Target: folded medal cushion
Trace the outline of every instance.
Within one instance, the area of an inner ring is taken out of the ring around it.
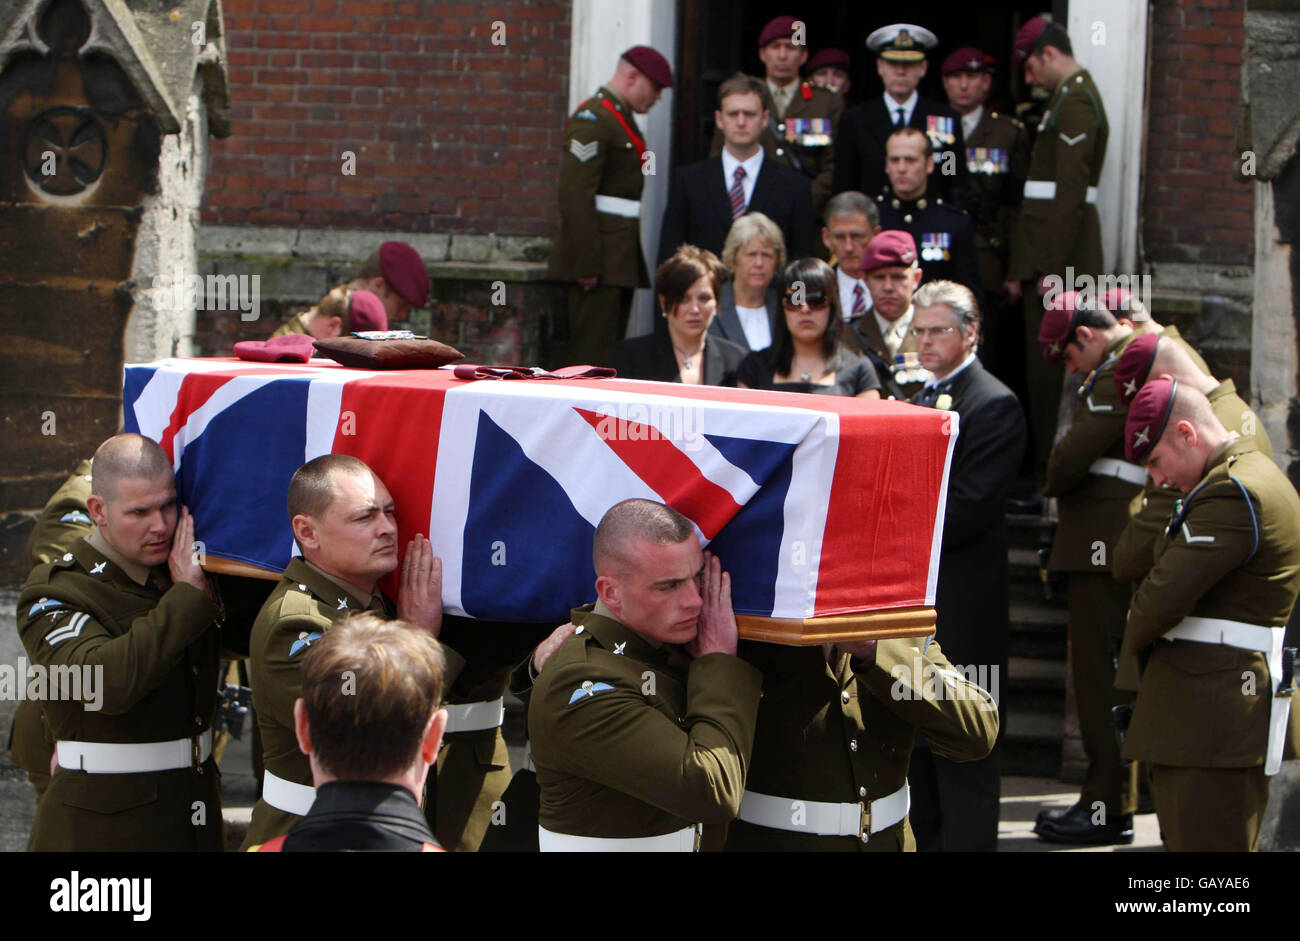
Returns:
[[[359,332],[350,336],[316,340],[314,346],[322,354],[347,367],[374,369],[434,368],[463,360],[463,354],[454,348],[435,340],[417,336],[407,331]]]
[[[313,341],[311,336],[306,334],[290,334],[263,341],[257,340],[240,341],[234,344],[234,355],[243,360],[262,362],[306,362],[311,358],[313,350]]]

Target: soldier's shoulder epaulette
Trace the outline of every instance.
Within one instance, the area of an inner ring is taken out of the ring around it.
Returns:
[[[283,620],[293,618],[306,618],[326,624],[332,621],[326,613],[327,603],[315,597],[304,585],[294,584],[285,584],[282,589],[282,593],[274,609],[277,620]]]
[[[1024,130],[1025,124],[1015,116],[1003,114],[999,112],[990,112],[990,117],[993,121],[1003,123],[1014,127],[1019,130]]]

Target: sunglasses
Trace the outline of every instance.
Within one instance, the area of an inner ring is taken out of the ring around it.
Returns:
[[[803,303],[796,302],[793,294],[787,294],[782,299],[783,308],[796,310],[804,306],[815,309],[830,305],[828,297],[823,291],[805,291],[803,297]]]

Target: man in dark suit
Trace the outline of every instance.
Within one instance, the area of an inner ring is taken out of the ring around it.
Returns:
[[[720,255],[731,224],[747,212],[761,212],[775,222],[781,231],[791,258],[813,255],[815,225],[810,182],[804,175],[765,157],[759,138],[769,119],[763,103],[763,82],[739,73],[721,84],[715,117],[726,141],[720,155],[679,169],[675,175],[661,230],[659,261],[669,258],[681,243],[689,243]]]
[[[918,392],[930,375],[921,365],[911,330],[913,315],[912,297],[921,279],[915,242],[908,232],[887,230],[879,233],[868,244],[858,265],[872,297],[872,305],[865,313],[850,317],[846,333],[847,341],[872,363],[880,380],[882,397],[905,401]]]
[[[877,53],[877,69],[884,85],[883,95],[844,111],[837,137],[832,191],[858,190],[872,196],[881,193],[888,181],[885,160],[885,140],[895,127],[904,126],[919,129],[929,137],[937,160],[930,181],[930,192],[952,204],[965,205],[967,186],[966,150],[959,112],[948,106],[920,98],[916,89],[927,70],[926,51],[939,43],[932,32],[909,24],[896,24],[874,31],[867,39],[868,48]]]
[[[1026,447],[1027,433],[1022,407],[1013,392],[986,370],[975,355],[980,325],[979,310],[969,289],[952,281],[935,281],[922,286],[914,295],[913,332],[923,366],[934,374],[913,402],[958,413],[958,433],[950,470],[936,601],[937,633],[956,671],[990,691],[996,700],[1006,668],[1008,635],[1008,540],[1005,524],[1005,502]],[[996,850],[1000,791],[999,749],[995,746],[987,758],[957,764],[918,746],[908,775],[912,790],[912,822],[920,851],[991,851]]]

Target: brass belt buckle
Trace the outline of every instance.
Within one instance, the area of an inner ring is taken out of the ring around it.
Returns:
[[[694,834],[693,837],[693,845],[692,852],[701,852],[702,828],[702,823],[697,823],[693,825]]]
[[[871,814],[869,802],[864,801],[859,801],[860,815],[860,838],[863,843],[869,842],[871,831]]]
[[[201,775],[203,772],[201,758],[200,736],[196,735],[191,736],[192,769]]]

